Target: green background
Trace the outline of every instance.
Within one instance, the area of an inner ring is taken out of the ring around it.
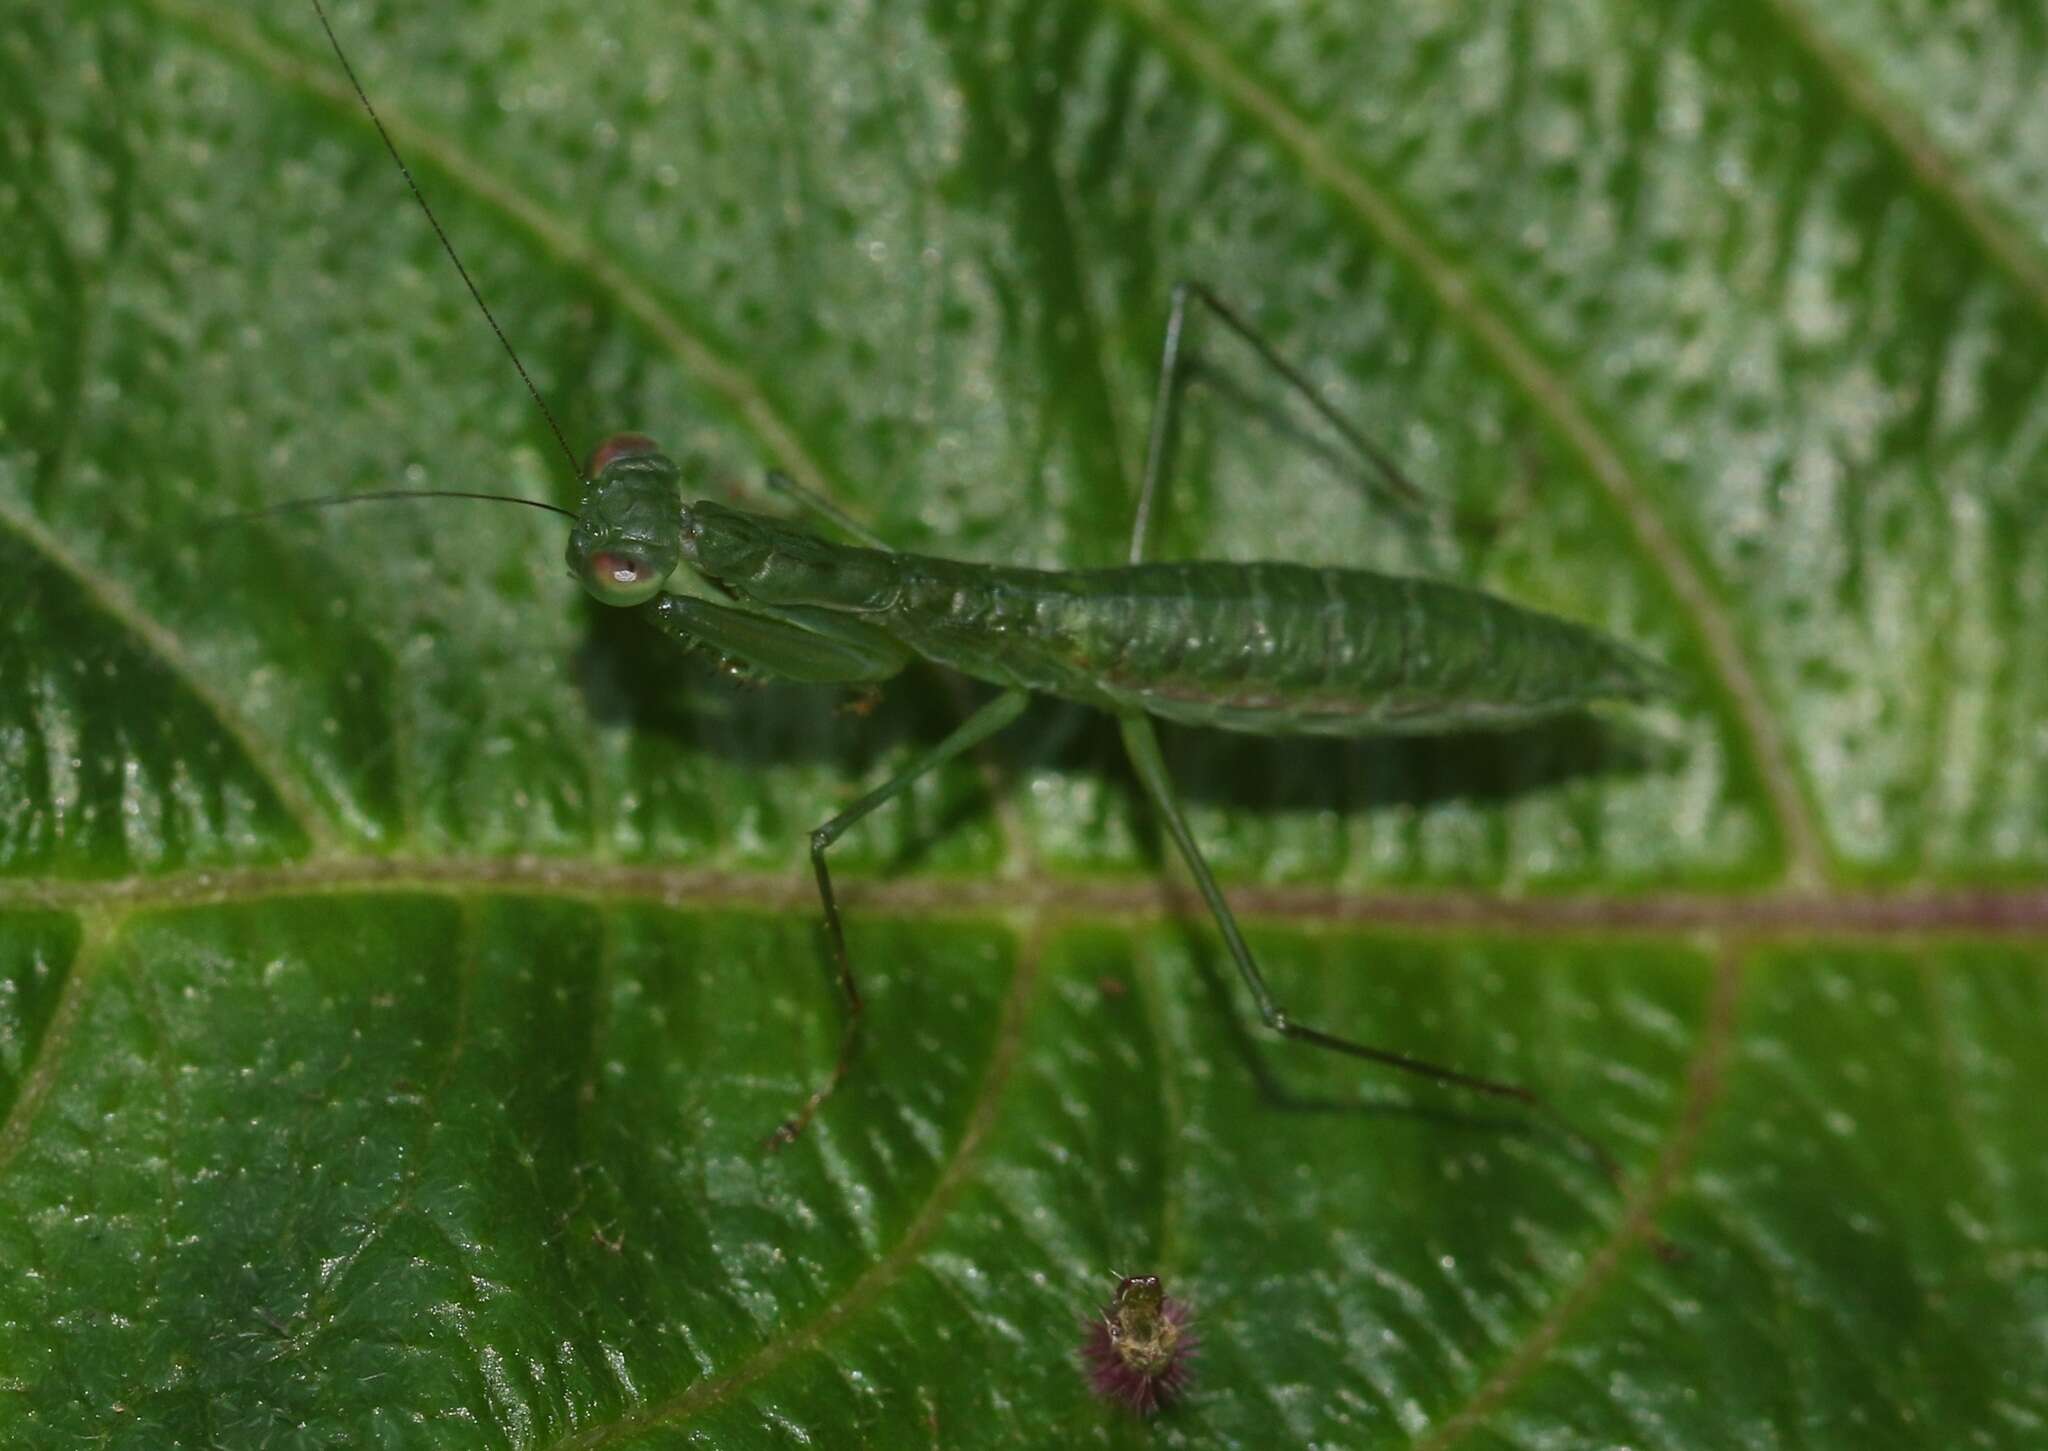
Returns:
[[[798,1147],[764,1156],[758,1142],[829,1062],[838,1021],[817,944],[802,833],[957,722],[975,691],[918,669],[862,716],[837,691],[733,687],[561,577],[559,520],[471,504],[382,507],[231,525],[222,514],[300,495],[388,487],[487,488],[570,503],[567,469],[383,155],[300,4],[0,4],[0,1443],[17,1447],[608,1446],[2029,1447],[2048,1435],[2047,656],[2030,640],[2048,604],[2048,140],[2038,99],[2048,34],[2037,5],[995,3],[341,4],[335,20],[465,257],[579,448],[622,426],[654,431],[722,499],[784,466],[909,547],[1041,565],[1114,563],[1123,550],[1170,284],[1196,276],[1232,298],[1466,524],[1416,540],[1359,502],[1323,435],[1215,328],[1200,331],[1167,552],[1428,569],[1596,624],[1669,661],[1688,687],[1669,707],[1518,732],[1353,745],[1167,733],[1188,806],[1284,1000],[1305,1020],[1542,1088],[1623,1160],[1617,1187],[1551,1135],[1465,1099],[1266,1042],[1099,717],[1053,704],[847,839],[840,860],[871,1016],[860,1070]],[[1195,1305],[1204,1343],[1193,1395],[1149,1427],[1088,1396],[1074,1354],[1115,1273],[1157,1272]]]

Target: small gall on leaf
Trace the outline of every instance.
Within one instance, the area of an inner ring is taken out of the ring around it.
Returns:
[[[1140,1416],[1150,1416],[1183,1394],[1191,1378],[1190,1363],[1200,1339],[1189,1326],[1190,1312],[1185,1303],[1165,1295],[1158,1276],[1125,1276],[1099,1318],[1091,1321],[1080,1353],[1090,1387],[1103,1398],[1121,1403]]]

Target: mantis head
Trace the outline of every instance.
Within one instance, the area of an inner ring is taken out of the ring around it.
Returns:
[[[598,602],[619,607],[637,606],[657,595],[679,561],[679,529],[683,514],[679,469],[652,440],[638,434],[618,434],[600,442],[588,461],[583,499],[567,544],[566,559],[571,574]]]

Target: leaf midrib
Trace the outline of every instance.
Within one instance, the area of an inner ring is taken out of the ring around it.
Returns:
[[[1847,939],[1912,945],[1935,940],[2048,939],[2048,885],[2027,883],[1990,887],[1916,883],[1799,892],[1782,886],[1543,891],[1511,896],[1489,889],[1431,887],[1383,890],[1228,882],[1234,911],[1249,922],[1308,930],[1498,933],[1520,937],[1674,939],[1697,937],[1737,943]],[[815,905],[815,888],[800,871],[745,871],[527,856],[493,857],[327,855],[296,863],[95,879],[48,877],[0,879],[0,910],[74,911],[90,922],[117,921],[130,913],[252,903],[290,897],[405,893],[525,896],[778,913]],[[917,921],[1026,916],[1049,923],[1207,921],[1207,908],[1176,876],[1143,872],[1107,879],[1036,868],[994,877],[879,877],[834,873],[842,904],[852,911]]]

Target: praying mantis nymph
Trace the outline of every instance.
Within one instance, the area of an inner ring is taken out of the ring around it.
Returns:
[[[581,500],[574,513],[537,500],[451,491],[390,492],[286,503],[281,510],[396,497],[487,497],[569,516],[568,570],[596,601],[639,611],[657,630],[739,674],[771,680],[873,686],[924,660],[994,685],[998,691],[931,749],[809,833],[809,849],[845,1019],[835,1063],[767,1141],[777,1147],[794,1142],[848,1072],[862,1028],[863,1007],[827,860],[842,834],[926,775],[1012,724],[1039,693],[1085,703],[1113,714],[1140,785],[1194,880],[1265,1026],[1282,1037],[1562,1116],[1532,1090],[1374,1046],[1295,1020],[1272,993],[1186,821],[1155,734],[1154,719],[1262,735],[1352,736],[1511,727],[1605,701],[1641,701],[1666,692],[1670,677],[1658,663],[1596,630],[1469,588],[1430,579],[1283,563],[1155,562],[1147,558],[1172,429],[1185,320],[1197,305],[1232,330],[1357,453],[1371,488],[1396,508],[1419,509],[1422,494],[1240,315],[1199,283],[1175,287],[1164,339],[1159,384],[1127,565],[1085,570],[1044,570],[973,563],[897,551],[812,492],[771,471],[768,482],[850,543],[781,518],[683,496],[681,470],[649,437],[623,432],[604,441],[580,464],[439,224],[355,75],[318,0],[311,0],[344,71],[441,242],[541,410],[576,475]],[[1609,1154],[1566,1124],[1572,1136],[1614,1174]]]

